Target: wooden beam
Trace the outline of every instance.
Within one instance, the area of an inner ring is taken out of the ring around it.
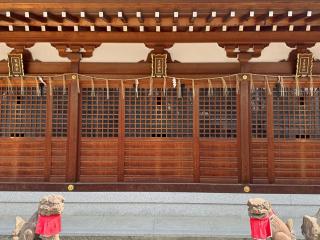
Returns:
[[[117,170],[118,176],[118,182],[123,182],[125,177],[124,175],[125,157],[125,107],[125,90],[125,86],[123,86],[123,82],[120,83],[119,89],[120,93],[119,98],[119,119],[118,138],[118,172]]]
[[[231,11],[223,17],[223,23],[225,23],[229,21],[231,19],[235,17],[235,11]]]
[[[25,17],[35,20],[42,23],[47,23],[48,19],[40,15],[30,12],[25,12]]]
[[[150,63],[88,63],[84,62],[79,64],[79,73],[91,75],[98,74],[103,74],[117,78],[133,76],[146,76],[150,74]],[[171,75],[175,75],[183,77],[194,76],[192,77],[201,76],[213,76],[226,75],[240,72],[240,63],[168,63],[168,71]],[[295,73],[292,68],[292,62],[280,62],[276,63],[264,62],[250,62],[245,64],[245,72],[261,74],[286,75],[294,75]],[[40,62],[34,61],[27,63],[25,70],[26,74],[32,74],[36,75],[40,74],[60,74],[70,72],[70,63],[66,62],[65,63],[59,62]],[[0,74],[8,74],[8,65],[7,61],[2,61],[0,64]],[[320,74],[320,63],[314,61],[313,68],[313,74]]]
[[[241,173],[241,183],[246,184],[251,183],[251,168],[250,153],[251,135],[251,131],[250,124],[251,126],[250,117],[250,99],[249,80],[250,76],[245,74],[239,77],[241,78],[240,87],[240,142],[240,151]],[[246,77],[244,80],[244,75]]]
[[[30,19],[25,17],[25,16],[18,14],[14,12],[8,12],[6,13],[7,17],[9,17],[15,19],[15,20],[27,23],[30,23],[31,20]]]
[[[74,23],[78,23],[79,22],[79,18],[69,13],[70,12],[63,11],[61,14],[62,18],[64,18]]]
[[[91,43],[113,42],[117,42],[121,43],[126,42],[142,43],[146,42],[159,43],[176,43],[199,42],[209,42],[230,43],[234,44],[244,43],[248,44],[253,43],[261,43],[261,44],[273,42],[302,43],[314,43],[319,41],[320,37],[320,32],[292,32],[289,34],[285,31],[277,31],[275,32],[260,32],[255,34],[243,32],[181,32],[177,33],[169,32],[162,32],[161,34],[154,32],[13,32],[9,34],[0,34],[0,42],[13,43],[31,43],[40,42],[63,43],[72,43],[76,44]]]
[[[254,11],[249,11],[249,12],[239,18],[240,23],[241,22],[248,21],[249,19],[254,17]]]
[[[117,13],[117,17],[124,23],[128,23],[128,19],[122,11],[120,11]]]
[[[174,11],[173,16],[173,21],[172,19],[173,24],[177,24],[179,19],[179,12],[178,11]]]
[[[49,19],[58,23],[63,23],[64,19],[60,16],[54,14],[50,12],[45,12],[44,11],[43,16],[48,18]]]
[[[262,21],[266,21],[269,17],[270,19],[269,14],[270,13],[265,13],[267,14],[262,14],[258,16],[255,17],[255,23],[258,24],[262,22]]]
[[[109,23],[111,22],[111,17],[107,15],[104,11],[99,11],[99,18],[100,18],[106,22]]]
[[[131,1],[97,0],[90,1],[82,0],[70,0],[68,3],[68,9],[77,10],[71,12],[80,12],[83,7],[94,9],[109,9],[109,11],[116,11],[117,9],[121,9],[126,12],[128,10],[136,9],[138,4],[143,7],[144,11],[148,10],[150,12],[155,9],[159,9],[160,11],[167,10],[163,12],[168,12],[172,9],[178,9],[184,12],[190,11],[193,9],[200,9],[205,10],[214,8],[223,10],[224,11],[230,10],[230,6],[238,10],[244,10],[253,9],[260,10],[273,9],[286,10],[288,9],[301,11],[301,9],[305,9],[308,5],[315,9],[320,9],[320,3],[315,0],[308,0],[304,1],[300,0],[291,1],[277,0],[271,0],[257,3],[257,1],[225,0],[226,1],[218,0],[203,0],[199,1],[191,0],[164,0],[160,1],[154,0],[129,0]],[[26,10],[26,8],[32,9],[55,9],[62,12],[65,7],[66,9],[65,1],[61,0],[54,1],[52,0],[34,0],[36,1],[28,0],[9,0],[11,1],[1,2],[0,11],[8,9]]]
[[[273,17],[272,20],[273,24],[276,24],[281,21],[288,18],[288,13],[284,13],[282,14],[278,14],[278,15]]]
[[[157,24],[160,24],[161,23],[160,12],[161,11],[156,11],[154,14],[155,19]]]
[[[136,16],[140,24],[143,24],[144,23],[144,19],[141,11],[137,11],[139,12],[136,12]]]
[[[303,13],[297,14],[289,18],[289,22],[292,23],[293,23],[302,19],[307,18],[307,12]]]
[[[195,92],[193,107],[193,172],[194,182],[196,183],[200,182],[200,149],[199,130],[199,88],[197,85],[194,90]]]
[[[192,11],[191,15],[189,19],[190,24],[193,24],[195,20],[198,16],[198,12],[196,11]]]
[[[5,21],[6,22],[13,23],[15,20],[13,18],[5,16],[6,15],[0,14],[0,21]]]
[[[268,179],[269,183],[273,184],[275,181],[275,175],[274,156],[274,127],[273,108],[273,96],[268,94],[266,90],[267,97],[267,133],[268,145],[267,149],[268,153],[267,167],[268,171]]]
[[[79,95],[78,90],[77,77],[71,81],[69,88],[69,105],[68,110],[69,108],[68,115],[68,141],[67,151],[66,174],[66,182],[77,182],[78,156],[78,152],[79,130],[79,121],[78,123],[79,115]]]
[[[45,172],[44,177],[45,175],[45,181],[49,182],[50,180],[51,171],[52,163],[52,116],[53,108],[52,110],[53,102],[53,96],[50,96],[49,92],[47,92],[46,100],[47,100],[46,122],[46,136],[45,134],[46,142],[46,149],[47,153],[46,158],[44,165]]]
[[[80,17],[80,18],[85,20],[91,23],[95,23],[95,19],[96,20],[94,16],[90,14],[86,13],[88,12],[82,11],[81,10]]]
[[[308,23],[312,23],[310,22],[316,21],[320,19],[320,14],[317,14],[313,15],[305,19],[305,21]]]

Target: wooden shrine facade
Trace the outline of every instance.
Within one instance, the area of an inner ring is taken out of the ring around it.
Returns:
[[[123,1],[116,3],[95,0],[89,3],[82,1],[71,1],[68,7],[52,1],[9,1],[0,5],[0,41],[13,48],[12,53],[22,53],[25,59],[25,77],[8,77],[8,61],[0,61],[0,190],[44,190],[65,191],[69,190],[84,191],[188,191],[211,192],[243,192],[248,185],[251,192],[286,193],[320,193],[320,64],[316,60],[313,65],[313,77],[300,77],[298,88],[295,76],[297,53],[308,53],[319,39],[320,15],[320,4],[316,1],[308,1],[314,9],[305,9],[306,1],[271,1],[257,4],[253,1],[200,1]],[[173,62],[167,50],[178,42],[216,42],[224,48],[228,57],[238,59],[239,63],[185,63]],[[84,58],[91,57],[96,47],[105,42],[141,42],[151,49],[146,61],[135,63],[90,63],[80,62]],[[256,63],[249,60],[260,56],[263,49],[271,42],[284,42],[294,49],[285,61],[275,63]],[[69,58],[70,63],[34,61],[28,49],[36,42],[50,42],[58,51],[60,56]],[[168,53],[168,76],[151,78],[151,53]],[[279,79],[283,79],[283,85],[279,84]]]
[[[163,91],[163,79],[154,79],[151,97],[148,79],[139,81],[138,96],[135,90],[134,82],[123,78],[118,81],[109,81],[107,90],[105,80],[94,80],[94,88],[90,76],[79,75],[80,93],[78,93],[77,81],[71,77],[75,74],[66,74],[65,79],[61,76],[51,77],[51,91],[48,86],[40,89],[34,79],[25,77],[22,94],[20,79],[11,79],[12,89],[6,84],[1,84],[1,127],[0,131],[1,157],[1,185],[3,189],[17,189],[22,186],[35,187],[42,184],[50,189],[65,189],[67,183],[79,184],[86,191],[85,185],[105,189],[114,189],[117,183],[126,183],[129,189],[134,189],[134,184],[145,184],[149,190],[159,190],[161,185],[168,190],[167,184],[180,186],[182,190],[191,183],[198,183],[198,189],[208,191],[242,191],[243,185],[251,184],[254,191],[260,191],[267,183],[277,192],[277,186],[318,185],[320,181],[318,158],[320,154],[319,146],[320,130],[319,94],[320,78],[314,78],[314,95],[310,97],[310,86],[309,79],[303,79],[300,83],[300,96],[295,96],[295,84],[293,78],[286,78],[283,97],[277,82],[277,77],[269,77],[268,81],[272,94],[268,94],[264,76],[242,73],[226,78],[227,90],[226,95],[220,81],[212,81],[211,90],[206,81],[195,81],[193,90],[190,80],[181,80],[181,99],[177,95],[177,88],[173,88],[169,77],[165,97]],[[245,75],[254,82],[254,88],[250,87],[251,80],[239,80],[239,87],[236,81],[237,76],[241,79]],[[224,184],[228,184],[225,190],[216,190]],[[150,183],[161,183],[152,189]],[[248,154],[249,159],[243,158],[242,154]]]

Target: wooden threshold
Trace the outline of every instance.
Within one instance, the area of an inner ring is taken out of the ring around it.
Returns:
[[[292,185],[270,184],[247,184],[249,185],[239,184],[216,184],[194,183],[120,183],[36,183],[16,182],[14,183],[0,182],[0,191],[55,191],[68,192],[67,188],[69,184],[74,185],[74,192],[83,192],[106,191],[130,191],[134,192],[135,191],[139,192],[143,191],[154,192],[204,192],[213,193],[217,192],[222,193],[244,193],[243,189],[246,186],[250,186],[250,193],[263,193],[293,194],[320,194],[320,185]]]

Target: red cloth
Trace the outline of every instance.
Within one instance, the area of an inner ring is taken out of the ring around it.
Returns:
[[[58,234],[61,232],[61,215],[57,215],[45,216],[39,215],[36,227],[36,233],[40,235],[46,236],[50,236]]]
[[[250,218],[251,235],[253,239],[266,239],[272,236],[271,225],[269,216],[266,217],[261,219],[254,218]]]

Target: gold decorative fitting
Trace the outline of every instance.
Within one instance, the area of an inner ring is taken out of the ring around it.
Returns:
[[[313,60],[313,56],[312,53],[299,53],[297,56],[296,77],[304,76],[308,76],[312,75]]]
[[[22,54],[21,54],[9,54],[8,56],[8,60],[9,76],[24,76],[23,56]]]
[[[73,74],[72,77],[73,80],[76,80],[77,79],[77,75]]]
[[[245,193],[249,193],[251,190],[249,186],[244,186],[243,190]]]
[[[247,75],[243,75],[242,78],[243,80],[247,80],[248,78],[248,76]]]
[[[151,76],[154,77],[163,77],[167,76],[167,54],[151,54],[152,64],[152,71]]]
[[[74,189],[74,185],[70,184],[70,186],[69,184],[67,188],[68,190],[69,191],[73,191]]]

